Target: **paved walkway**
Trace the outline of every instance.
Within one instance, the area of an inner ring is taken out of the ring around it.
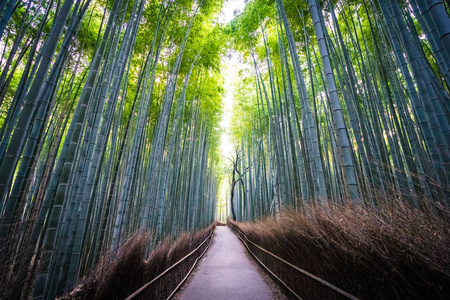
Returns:
[[[262,275],[254,262],[250,261],[250,258],[244,247],[234,233],[227,226],[217,226],[213,243],[205,256],[188,282],[186,287],[182,290],[177,299],[186,300],[196,300],[211,299],[215,300],[230,299],[242,300],[249,299],[284,299],[273,283],[268,282],[268,278]]]

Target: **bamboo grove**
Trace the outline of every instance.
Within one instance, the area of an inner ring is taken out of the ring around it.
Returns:
[[[237,79],[231,134],[236,149],[233,164],[230,214],[237,220],[253,220],[276,215],[285,207],[298,209],[311,204],[326,208],[330,204],[375,206],[381,201],[403,201],[418,209],[429,204],[446,207],[450,204],[450,24],[448,3],[435,0],[340,0],[253,0],[228,24],[223,25],[216,22],[223,5],[221,0],[8,0],[0,2],[0,262],[1,294],[8,298],[53,299],[72,287],[97,264],[105,253],[116,250],[134,232],[148,232],[153,236],[148,252],[163,239],[208,226],[216,217],[216,200],[223,171],[220,147],[223,83],[221,69],[227,49],[241,53],[243,65]]]
[[[237,90],[232,133],[235,147],[235,170],[232,212],[238,220],[255,220],[267,215],[276,215],[283,206],[300,209],[305,205],[318,205],[326,208],[330,202],[340,205],[365,205],[376,206],[379,201],[403,201],[416,208],[431,204],[446,207],[450,204],[449,109],[450,20],[448,16],[449,7],[438,1],[398,1],[392,0],[366,1],[276,1],[252,1],[239,16],[232,21],[228,29],[232,34],[234,47],[241,51],[245,67],[241,68]]]
[[[72,286],[98,262],[101,255],[116,248],[135,231],[151,232],[154,245],[167,237],[207,226],[214,220],[219,173],[213,168],[218,160],[219,123],[221,114],[221,77],[219,71],[221,51],[218,36],[222,35],[220,27],[211,24],[222,5],[213,1],[102,1],[98,0],[22,1],[8,0],[1,3],[2,69],[0,82],[1,90],[0,202],[1,214],[0,236],[1,294],[8,298],[53,299]]]

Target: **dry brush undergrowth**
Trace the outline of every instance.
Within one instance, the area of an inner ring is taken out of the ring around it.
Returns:
[[[146,246],[151,240],[150,234],[134,234],[116,251],[105,255],[94,270],[89,273],[73,291],[65,295],[60,299],[124,299],[145,284],[163,272],[169,267],[196,248],[205,240],[216,225],[214,223],[205,229],[192,233],[184,233],[175,241],[167,240],[151,252],[147,260],[145,260]],[[179,283],[185,275],[195,260],[202,252],[209,243],[205,243],[199,250],[145,290],[137,299],[165,299]]]
[[[401,203],[390,204],[373,209],[365,207],[344,208],[335,206],[326,210],[309,207],[302,212],[284,211],[277,220],[269,220],[252,223],[232,223],[238,226],[250,240],[295,265],[310,272],[363,299],[450,299],[450,213],[442,209],[427,209],[423,211],[412,209]],[[319,284],[252,246],[252,251],[304,299],[339,299],[340,295],[326,289]]]

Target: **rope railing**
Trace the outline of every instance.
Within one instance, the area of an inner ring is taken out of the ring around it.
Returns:
[[[272,275],[284,286],[298,299],[303,299],[298,295],[281,279],[277,276],[265,265],[262,262],[250,249],[247,244],[247,242],[251,244],[267,254],[282,262],[293,269],[303,274],[330,289],[349,299],[354,300],[359,300],[361,299],[323,279],[299,267],[292,264],[267,250],[248,239],[246,235],[240,230],[240,228],[230,222],[227,222],[230,228],[237,236],[243,243],[246,248],[255,259]]]
[[[215,227],[207,237],[198,247],[193,250],[188,254],[172,265],[163,272],[137,290],[132,294],[124,300],[130,300],[135,298],[148,288],[150,286],[165,275],[167,274],[178,265],[184,261],[195,253],[209,240],[209,243],[205,249],[195,261],[189,270],[187,274],[172,292],[168,297],[167,300],[171,299],[173,296],[187,279],[192,272],[199,260],[204,255],[211,245],[213,233],[215,232]]]

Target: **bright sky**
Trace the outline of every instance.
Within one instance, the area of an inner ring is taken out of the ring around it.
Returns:
[[[223,72],[225,79],[224,87],[225,91],[225,95],[223,99],[224,107],[224,112],[220,126],[225,130],[221,138],[221,145],[222,155],[227,157],[232,158],[233,147],[232,143],[228,134],[228,129],[230,125],[232,115],[233,99],[235,79],[237,78],[238,66],[237,57],[237,53],[233,51],[231,58],[224,57],[222,60],[225,66]]]
[[[237,10],[241,13],[245,6],[244,0],[227,0],[224,4],[223,9],[219,17],[219,22],[222,23],[227,23],[233,19],[234,15],[234,11]]]
[[[228,132],[231,121],[232,113],[234,88],[239,70],[241,65],[239,61],[239,55],[236,51],[230,50],[222,59],[223,73],[225,81],[224,84],[225,94],[223,99],[224,107],[224,112],[220,126],[225,130],[221,137],[221,155],[232,158],[233,148]],[[244,0],[229,0],[224,3],[224,6],[218,20],[221,23],[229,23],[234,17],[234,11],[237,10],[241,13],[245,6]],[[226,217],[228,213],[227,209],[228,207],[227,203],[229,186],[227,179],[224,178],[220,188],[220,193],[217,205],[217,219],[222,222],[226,222]]]
[[[222,63],[224,67],[223,71],[225,82],[224,87],[226,92],[223,100],[224,104],[224,112],[222,120],[220,123],[221,127],[225,129],[225,131],[222,135],[221,140],[222,155],[232,158],[233,146],[227,132],[231,121],[235,80],[237,77],[237,73],[239,70],[239,54],[236,52],[231,50],[227,53],[229,57],[222,57]],[[238,10],[241,13],[245,6],[244,0],[229,0],[224,3],[223,9],[219,17],[219,22],[224,23],[230,22],[234,16],[234,11]]]

